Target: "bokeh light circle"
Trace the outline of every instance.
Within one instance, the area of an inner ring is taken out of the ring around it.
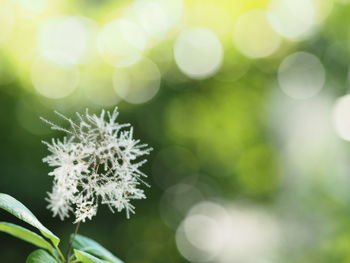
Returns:
[[[194,215],[186,218],[184,222],[184,229],[186,233],[189,242],[196,247],[203,250],[210,251],[214,253],[218,251],[222,246],[223,240],[219,238],[215,238],[215,235],[220,235],[222,230],[217,222],[213,219],[208,216],[202,215]],[[219,242],[212,242],[217,241]]]
[[[279,85],[283,92],[289,96],[295,99],[306,99],[311,97],[317,94],[323,88],[325,81],[325,71],[324,67],[320,61],[315,55],[305,52],[297,52],[290,55],[284,59],[279,67],[278,73],[278,77]]]
[[[160,39],[164,38],[167,33],[179,22],[182,16],[183,8],[183,0],[138,0],[134,1],[130,9],[127,9],[126,16],[129,17],[143,28],[149,37],[155,39]]]
[[[133,12],[139,24],[143,27],[147,34],[151,37],[158,38],[162,38],[170,27],[170,22],[161,1],[138,0],[134,2],[133,7]]]
[[[195,79],[203,79],[211,76],[217,72],[221,65],[223,58],[223,50],[221,42],[213,32],[206,28],[197,27],[184,30],[177,39],[175,44],[174,51],[175,61],[182,72],[188,76]]]
[[[224,207],[216,203],[204,201],[195,205],[189,212],[187,216],[179,226],[176,233],[176,244],[179,251],[184,257],[192,262],[206,262],[214,260],[216,256],[220,253],[223,248],[225,243],[228,239],[231,227],[230,223],[230,219]]]
[[[114,73],[113,80],[113,85],[115,90],[119,97],[128,102],[135,104],[144,103],[148,101],[154,97],[158,91],[160,86],[160,80],[161,76],[160,72],[158,68],[150,59],[144,59],[134,65],[126,68],[117,68]]]
[[[350,95],[345,95],[337,100],[334,106],[332,119],[334,128],[336,132],[339,137],[345,140],[350,141]]]
[[[79,82],[80,73],[78,68],[73,67],[65,67],[61,65],[54,64],[40,58],[33,63],[31,71],[31,77],[34,87],[38,93],[48,98],[54,99],[58,99],[63,98],[71,94],[76,88]]]
[[[184,5],[183,0],[152,0],[161,4],[166,14],[168,23],[169,23],[169,26],[174,26],[180,21],[183,14],[184,9]]]
[[[60,64],[74,65],[84,63],[90,54],[91,55],[94,31],[94,22],[84,17],[63,16],[50,19],[44,22],[39,31],[38,40],[38,46],[41,56],[50,61]]]
[[[113,21],[103,27],[98,36],[98,49],[99,53],[104,60],[111,65],[116,67],[120,67],[129,66],[134,64],[138,62],[142,57],[143,52],[147,45],[148,40],[146,34],[144,30],[141,26],[129,19],[121,18]]]
[[[224,205],[217,202],[205,201],[194,206],[180,225],[177,230],[176,235],[176,244],[179,251],[185,258],[192,262],[216,262],[221,263],[244,262],[276,262],[271,261],[277,254],[281,240],[281,227],[276,218],[266,211],[259,208],[249,207],[245,207],[238,205]]]
[[[269,5],[267,10],[268,14],[268,18],[271,25],[274,30],[281,35],[289,39],[296,40],[300,40],[308,36],[312,30],[316,22],[316,15],[315,6],[312,0],[272,0]]]
[[[241,52],[248,57],[255,58],[259,58],[266,57],[270,55],[276,51],[279,47],[281,43],[281,37],[273,30],[268,22],[265,12],[259,10],[255,10],[244,14],[240,16],[236,24],[234,32],[234,41],[236,45]]]
[[[162,221],[169,227],[173,229],[177,228],[179,224],[183,219],[190,208],[197,203],[203,200],[203,196],[199,189],[193,185],[186,183],[180,183],[166,189],[160,200],[159,206],[159,210]],[[197,178],[193,178],[194,180]]]

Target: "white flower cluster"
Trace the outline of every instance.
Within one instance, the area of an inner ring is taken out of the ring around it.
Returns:
[[[144,191],[138,188],[141,182],[147,185],[141,178],[147,176],[138,169],[146,162],[146,160],[138,161],[139,157],[149,154],[152,149],[145,144],[140,144],[138,140],[133,139],[133,128],[128,124],[120,124],[116,122],[118,114],[117,107],[113,112],[103,111],[100,116],[89,114],[87,110],[85,114],[77,114],[78,120],[75,122],[61,114],[56,112],[61,117],[69,122],[70,128],[65,129],[42,118],[46,122],[51,125],[52,129],[63,131],[66,135],[63,140],[53,139],[51,143],[44,142],[48,147],[51,154],[42,160],[55,169],[48,174],[54,178],[53,189],[48,198],[49,203],[48,208],[52,211],[54,216],[58,215],[62,220],[73,212],[76,218],[75,223],[89,219],[96,215],[99,203],[108,205],[112,212],[125,210],[128,219],[130,214],[134,212],[134,206],[130,203],[130,199],[140,199],[145,198]]]

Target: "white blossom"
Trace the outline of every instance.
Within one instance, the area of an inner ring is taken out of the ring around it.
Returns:
[[[68,130],[42,118],[52,129],[63,131],[66,135],[63,140],[52,139],[51,143],[45,142],[51,154],[42,160],[54,169],[48,174],[53,177],[53,188],[47,199],[49,203],[48,208],[52,211],[54,216],[59,216],[62,220],[69,216],[70,211],[75,214],[75,223],[84,221],[96,215],[99,202],[107,205],[112,212],[125,210],[128,218],[134,211],[134,206],[129,202],[133,199],[140,199],[145,198],[144,191],[139,188],[140,184],[146,184],[142,178],[147,176],[138,169],[147,161],[138,159],[150,153],[151,149],[145,144],[140,144],[140,141],[133,138],[133,128],[128,124],[120,124],[116,122],[118,113],[117,108],[112,112],[101,111],[101,115],[89,114],[87,109],[85,114],[77,114],[77,121],[72,120],[57,112],[58,115],[69,123]]]

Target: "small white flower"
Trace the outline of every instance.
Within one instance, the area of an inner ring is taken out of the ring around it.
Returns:
[[[49,203],[48,208],[52,211],[54,216],[58,215],[62,220],[74,211],[76,222],[84,222],[97,214],[98,203],[108,205],[112,212],[125,210],[128,218],[130,213],[134,213],[134,207],[129,200],[145,198],[143,190],[139,188],[141,183],[146,184],[141,178],[147,176],[138,169],[147,161],[145,160],[137,161],[140,157],[149,154],[152,149],[145,144],[140,144],[139,140],[133,139],[133,131],[129,124],[120,124],[115,121],[119,113],[116,108],[112,113],[103,111],[100,115],[90,115],[87,110],[84,115],[77,113],[78,120],[75,122],[61,114],[56,112],[61,117],[70,123],[70,129],[65,129],[44,119],[43,120],[51,125],[52,129],[63,131],[67,134],[62,141],[53,139],[51,143],[44,142],[51,154],[42,160],[50,166],[55,167],[48,175],[53,176],[53,189],[47,199]]]
[[[70,206],[69,202],[70,198],[70,192],[66,191],[64,187],[58,187],[56,184],[53,189],[52,193],[49,193],[49,197],[45,200],[49,201],[49,203],[48,208],[52,211],[54,216],[58,215],[62,221],[65,218],[72,209]]]
[[[83,222],[87,219],[91,220],[92,217],[96,215],[97,211],[97,204],[95,204],[91,201],[86,201],[82,199],[80,203],[78,202],[76,205],[76,209],[75,213],[76,219],[74,223]]]

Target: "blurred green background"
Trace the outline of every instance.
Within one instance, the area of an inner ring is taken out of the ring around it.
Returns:
[[[56,121],[53,111],[57,110],[69,116],[88,107],[92,113],[119,106],[120,122],[130,122],[135,128],[135,136],[155,148],[143,169],[152,187],[146,190],[147,200],[135,201],[136,214],[127,220],[124,214],[111,214],[103,205],[94,219],[82,225],[79,233],[92,237],[128,263],[186,262],[248,263],[301,262],[350,262],[350,103],[349,88],[350,30],[350,1],[346,0],[129,0],[0,0],[0,191],[12,195],[27,205],[40,219],[42,223],[63,239],[63,247],[67,245],[68,236],[74,229],[73,220],[60,221],[50,215],[45,198],[52,185],[48,167],[40,161],[48,153],[41,141],[61,136],[39,121],[39,116]],[[33,247],[0,232],[0,262],[23,262]],[[15,220],[10,215],[0,212],[0,220]]]

